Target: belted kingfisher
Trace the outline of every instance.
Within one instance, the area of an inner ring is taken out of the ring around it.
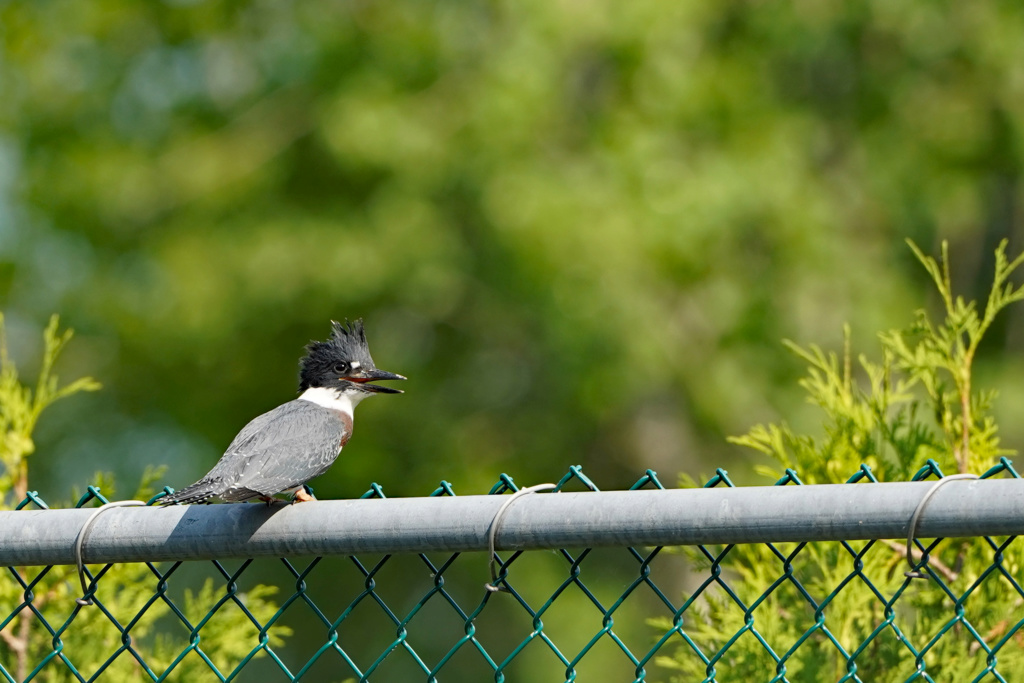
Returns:
[[[214,468],[197,482],[163,498],[162,505],[204,503],[215,497],[227,502],[240,502],[255,499],[271,502],[277,493],[293,493],[295,502],[315,500],[307,490],[306,482],[324,473],[333,463],[352,435],[354,406],[364,398],[375,393],[402,393],[401,390],[370,384],[376,380],[405,380],[403,376],[377,369],[370,355],[361,319],[351,324],[332,321],[332,334],[327,342],[310,342],[300,363],[300,396],[252,420],[236,436]]]

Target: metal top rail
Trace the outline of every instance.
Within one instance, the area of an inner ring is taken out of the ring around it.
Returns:
[[[889,483],[598,492],[567,492],[527,495],[517,500],[499,517],[495,547],[508,550],[611,546],[649,546],[906,538],[912,516],[936,482]],[[397,553],[487,550],[490,528],[506,496],[473,496],[321,501],[296,505],[223,505],[108,509],[94,520],[84,539],[84,559],[92,563],[357,554],[367,552]],[[932,494],[921,512],[916,535],[923,538],[1024,534],[1024,479],[993,479],[974,481],[950,481]],[[74,542],[94,509],[0,511],[0,566],[75,564]]]

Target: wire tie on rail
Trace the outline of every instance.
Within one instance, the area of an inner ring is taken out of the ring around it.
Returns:
[[[86,579],[83,553],[86,534],[100,514],[109,509],[117,507],[124,507],[145,506],[146,502],[135,500],[126,500],[109,502],[95,509],[83,525],[76,538],[74,549],[76,563],[83,594],[81,598],[76,599],[76,603],[81,606],[93,605],[93,601],[87,585]]]
[[[926,505],[935,492],[943,485],[951,481],[973,479],[980,479],[977,474],[954,474],[942,478],[934,482],[932,486],[924,495],[914,511],[909,525],[906,549],[906,559],[911,569],[904,574],[908,579],[927,578],[926,574],[922,573],[915,564],[912,553],[916,533],[919,522]]]
[[[484,584],[488,592],[508,591],[507,587],[498,585],[498,578],[495,566],[497,561],[496,548],[495,549],[497,531],[504,514],[515,500],[525,495],[539,491],[557,489],[555,484],[547,483],[520,489],[506,499],[496,512],[491,522],[488,533],[489,565],[491,581]]]

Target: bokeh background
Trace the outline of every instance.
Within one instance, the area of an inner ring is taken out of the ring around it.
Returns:
[[[994,247],[1005,237],[1017,253],[1024,219],[1024,6],[1017,2],[684,0],[467,2],[343,0],[180,1],[40,0],[0,4],[0,298],[13,355],[31,377],[42,328],[53,311],[78,332],[59,368],[66,378],[92,374],[104,390],[63,402],[43,417],[30,485],[54,502],[101,471],[113,472],[127,496],[147,465],[169,465],[163,484],[181,487],[206,472],[245,421],[295,395],[298,358],[308,340],[325,338],[332,319],[364,317],[377,364],[408,376],[404,396],[376,398],[360,406],[354,437],[336,466],[313,484],[319,497],[357,496],[377,481],[389,495],[426,495],[444,478],[460,493],[484,493],[503,471],[524,485],[553,480],[577,463],[604,489],[625,488],[651,467],[670,485],[680,472],[698,476],[725,465],[739,482],[756,482],[753,456],[724,439],[770,419],[812,426],[817,418],[796,383],[804,367],[779,344],[783,337],[838,349],[848,320],[856,349],[874,353],[877,331],[910,323],[914,309],[937,304],[904,239],[934,254],[949,239],[957,290],[972,298],[987,293]],[[1024,318],[1016,310],[994,328],[978,361],[981,383],[997,389],[1004,443],[1012,449],[1024,440]]]
[[[321,495],[354,495],[374,479],[396,494],[422,493],[442,478],[476,491],[506,470],[526,483],[548,479],[579,463],[608,487],[625,486],[649,466],[668,476],[746,462],[724,439],[756,422],[805,412],[793,380],[802,369],[778,344],[783,337],[835,346],[844,320],[869,351],[875,330],[906,323],[928,286],[902,241],[908,236],[933,253],[940,238],[952,240],[958,282],[967,295],[984,291],[991,248],[1020,229],[1024,54],[1022,9],[1014,3],[638,2],[621,3],[139,2],[9,3],[0,9],[0,292],[17,357],[29,357],[48,314],[55,311],[79,333],[62,370],[97,376],[105,391],[57,408],[43,431],[46,454],[33,462],[33,486],[62,490],[104,468],[130,483],[151,462],[171,465],[166,483],[180,487],[205,471],[244,421],[294,395],[296,362],[307,340],[326,336],[331,318],[364,317],[378,364],[410,376],[405,397],[375,400],[361,408],[356,436],[341,465],[316,483]],[[1024,330],[1012,320],[989,347],[989,359],[1019,347]]]

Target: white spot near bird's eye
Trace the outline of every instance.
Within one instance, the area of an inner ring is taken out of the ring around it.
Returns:
[[[357,361],[351,361],[350,365],[352,369],[357,369],[361,367],[361,363]]]
[[[323,407],[339,411],[345,413],[352,418],[355,404],[362,396],[358,396],[354,402],[352,399],[352,395],[348,393],[344,393],[338,390],[324,387],[312,387],[304,391],[299,397],[299,399],[309,401]]]

